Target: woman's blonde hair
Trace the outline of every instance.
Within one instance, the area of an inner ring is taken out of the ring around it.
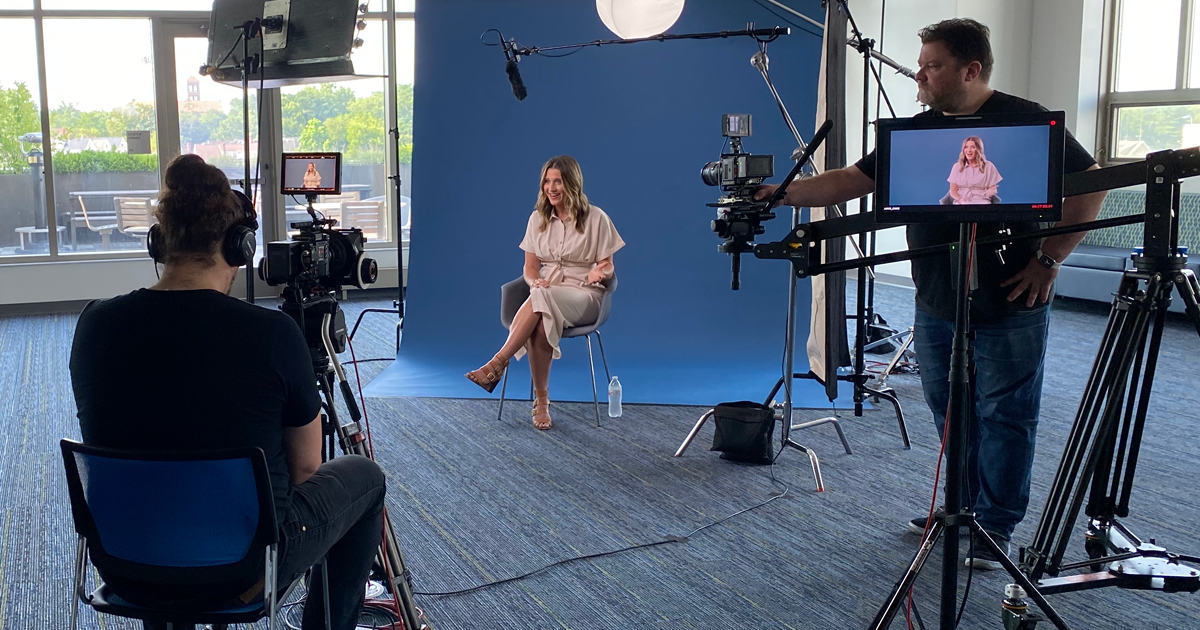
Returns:
[[[962,141],[964,146],[968,141],[974,143],[977,150],[978,168],[980,172],[984,172],[986,167],[987,162],[984,151],[984,146],[982,141],[979,137],[971,136]],[[966,169],[969,164],[964,152],[960,148],[959,168],[960,172]]]
[[[569,221],[573,220],[576,230],[583,234],[589,207],[589,201],[583,190],[583,176],[578,162],[570,156],[562,155],[551,158],[542,166],[539,188],[535,209],[542,219],[539,231],[545,231],[554,214],[554,208],[545,193],[545,185],[548,169],[556,169],[561,173],[564,189],[564,201]]]

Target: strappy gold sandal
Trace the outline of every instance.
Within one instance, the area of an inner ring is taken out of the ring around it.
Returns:
[[[552,420],[549,411],[550,401],[548,397],[548,390],[537,390],[536,393],[532,411],[534,427],[540,430],[549,430],[552,426]]]
[[[464,374],[467,378],[488,392],[492,392],[501,379],[509,363],[508,359],[500,359],[497,354],[483,366],[478,369]]]

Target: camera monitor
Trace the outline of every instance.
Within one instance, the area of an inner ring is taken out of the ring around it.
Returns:
[[[1033,113],[881,119],[877,124],[875,222],[897,224],[923,222],[963,223],[1021,221],[1057,221],[1061,219],[1065,131],[1064,112],[1037,112]]]
[[[286,195],[302,194],[307,195],[318,195],[341,194],[341,153],[282,153],[283,161],[282,193]]]

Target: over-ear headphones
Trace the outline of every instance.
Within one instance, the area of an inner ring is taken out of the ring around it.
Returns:
[[[251,200],[241,191],[233,190],[234,195],[238,198],[243,215],[227,231],[222,241],[221,248],[222,255],[227,264],[236,267],[246,266],[252,260],[256,251],[256,238],[255,233],[258,228],[257,216]],[[165,253],[161,250],[162,228],[156,223],[150,227],[147,239],[147,250],[152,259],[158,263],[164,263]]]

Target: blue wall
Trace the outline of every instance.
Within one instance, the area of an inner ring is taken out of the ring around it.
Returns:
[[[755,135],[744,142],[746,151],[775,154],[778,179],[788,170],[794,144],[762,79],[748,62],[758,46],[750,39],[658,42],[584,49],[564,59],[530,56],[519,63],[530,96],[519,103],[511,93],[500,48],[481,45],[481,33],[494,27],[525,45],[549,46],[615,37],[601,23],[592,0],[425,0],[418,3],[414,117],[413,218],[408,309],[402,354],[422,355],[424,360],[459,361],[468,370],[488,359],[506,335],[498,322],[499,285],[520,275],[523,253],[517,248],[537,194],[540,164],[553,155],[570,153],[582,164],[587,196],[610,215],[628,245],[614,257],[620,284],[604,337],[612,363],[644,367],[643,380],[656,369],[730,357],[732,362],[778,375],[785,319],[787,264],[777,261],[744,260],[741,292],[730,291],[729,257],[716,251],[719,240],[708,228],[717,191],[699,181],[700,166],[719,157],[721,113],[753,113]],[[813,131],[821,39],[795,29],[769,46],[774,81],[806,139]],[[773,26],[783,22],[749,0],[690,0],[672,33],[685,33]],[[807,331],[809,288],[801,281],[799,331]],[[788,229],[784,215],[769,224],[767,237],[779,238]],[[817,0],[790,3],[812,16],[824,15]],[[566,341],[563,355],[586,356],[581,342]],[[556,364],[552,384],[568,366],[567,356]],[[773,382],[745,396],[763,396]]]

